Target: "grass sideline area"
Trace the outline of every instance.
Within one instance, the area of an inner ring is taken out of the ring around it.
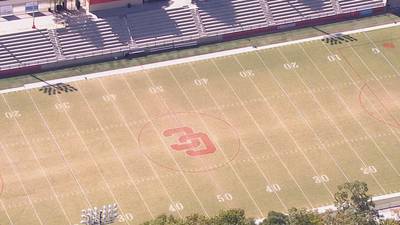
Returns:
[[[49,80],[62,78],[110,70],[146,64],[197,55],[249,46],[262,46],[296,40],[323,35],[326,33],[334,33],[363,28],[385,24],[400,20],[396,15],[387,12],[387,14],[357,19],[313,27],[305,28],[253,37],[237,40],[213,44],[205,45],[195,48],[186,49],[154,54],[143,57],[139,57],[130,59],[125,59],[106,62],[86,65],[51,71],[35,74],[34,75],[44,80]],[[38,80],[31,76],[26,75],[0,79],[0,90],[10,88],[22,86],[29,83],[37,82]]]
[[[333,204],[332,195],[338,184],[357,179],[367,182],[372,194],[381,195],[400,191],[400,156],[398,149],[400,142],[399,65],[400,27],[396,27],[353,34],[343,37],[346,41],[318,40],[152,69],[120,75],[60,84],[61,89],[50,86],[2,94],[0,101],[0,128],[5,131],[0,138],[0,169],[1,173],[0,224],[25,225],[27,220],[31,224],[62,225],[79,223],[81,209],[117,202],[121,209],[117,224],[138,224],[163,213],[185,216],[195,212],[212,216],[221,209],[242,208],[252,217],[262,218],[271,210],[284,211],[291,206],[313,208]]]

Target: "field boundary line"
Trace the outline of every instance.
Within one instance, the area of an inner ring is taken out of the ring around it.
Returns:
[[[285,42],[262,46],[252,46],[229,50],[211,53],[200,55],[177,59],[160,62],[152,63],[143,65],[124,68],[83,75],[58,79],[50,80],[46,81],[51,84],[62,83],[67,83],[84,80],[97,78],[110,76],[121,75],[126,73],[142,71],[142,70],[151,69],[180,64],[204,60],[212,58],[216,58],[220,57],[229,56],[242,53],[251,52],[259,50],[269,49],[284,46],[318,40],[328,37],[358,33],[371,31],[388,28],[400,26],[400,23],[389,23],[387,24],[381,25],[365,28],[341,32],[334,33],[329,35],[323,35],[307,38],[291,41]],[[25,84],[24,86],[0,90],[0,94],[19,91],[41,87],[43,86],[43,82],[35,82],[33,83]]]

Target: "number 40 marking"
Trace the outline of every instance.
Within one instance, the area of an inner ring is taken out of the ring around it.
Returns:
[[[179,202],[175,202],[175,203],[170,204],[169,209],[170,212],[174,212],[181,211],[184,209],[184,205],[183,204]]]

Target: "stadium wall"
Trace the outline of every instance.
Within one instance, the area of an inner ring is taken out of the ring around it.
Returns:
[[[386,12],[386,7],[379,7],[381,8],[376,8],[337,15],[292,23],[274,26],[264,27],[244,31],[222,34],[223,35],[205,36],[195,40],[164,45],[157,45],[156,47],[152,47],[140,49],[133,49],[129,52],[120,51],[106,54],[70,60],[61,60],[51,63],[43,63],[40,65],[27,66],[22,68],[0,70],[0,77],[8,77],[18,75],[33,73],[50,70],[85,64],[101,62],[108,60],[119,58],[129,55],[132,57],[139,55],[145,55],[160,52],[202,45],[224,41],[228,41],[251,36],[280,32],[289,30],[318,25],[325,24],[357,18],[381,14]],[[107,0],[106,5],[107,4],[115,0]],[[102,0],[94,0],[97,1],[104,1]]]

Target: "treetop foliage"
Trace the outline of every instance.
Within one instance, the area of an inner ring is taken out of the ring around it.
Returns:
[[[329,211],[322,214],[302,208],[290,208],[287,213],[273,211],[269,212],[266,218],[262,221],[260,225],[400,225],[400,221],[388,220],[380,220],[379,216],[371,197],[368,193],[368,188],[366,183],[358,181],[348,182],[342,185],[338,186],[338,190],[334,195],[336,211]],[[210,218],[197,214],[193,214],[184,218],[179,218],[172,216],[162,215],[151,221],[145,223],[142,225],[256,225],[254,219],[246,217],[244,209],[230,209],[221,211],[216,215]]]

